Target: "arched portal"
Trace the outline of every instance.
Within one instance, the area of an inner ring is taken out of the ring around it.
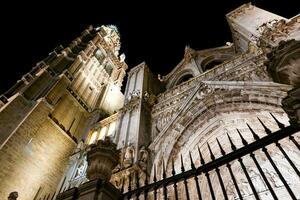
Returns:
[[[200,159],[197,148],[199,147],[206,162],[212,161],[210,155],[207,144],[209,143],[213,153],[217,157],[221,156],[219,148],[216,139],[217,137],[226,152],[232,152],[230,145],[226,135],[228,133],[238,148],[242,146],[237,130],[237,128],[248,142],[253,142],[253,137],[247,125],[248,123],[261,138],[266,135],[262,126],[258,120],[258,117],[273,131],[279,130],[270,113],[272,113],[283,123],[288,125],[288,118],[281,107],[281,100],[285,95],[284,93],[271,95],[272,90],[266,91],[252,88],[250,91],[224,90],[215,91],[198,100],[191,104],[189,108],[175,121],[173,126],[165,134],[159,143],[160,149],[157,153],[154,162],[156,166],[162,166],[162,159],[166,163],[168,175],[172,170],[172,159],[174,160],[176,173],[181,173],[181,165],[180,158],[182,154],[186,169],[190,169],[190,162],[189,153],[190,151],[197,168],[200,164]],[[265,157],[261,152],[256,152],[257,159],[267,176],[279,197],[284,199],[288,194],[272,167]],[[275,162],[279,165],[283,175],[287,178],[291,188],[295,191],[299,189],[295,183],[299,179],[293,170],[287,163],[282,154],[277,151],[272,151],[277,147],[269,146],[270,153]],[[260,196],[272,199],[270,193],[266,187],[253,162],[249,156],[244,159],[244,163],[251,177]],[[231,163],[233,170],[236,174],[243,196],[252,199],[253,194],[241,167],[237,162]],[[224,165],[220,170],[228,196],[232,199],[238,198],[227,169]],[[284,140],[282,144],[299,169],[300,155],[293,143],[288,140]],[[223,199],[221,187],[216,173],[212,173],[210,176],[217,199]],[[200,186],[204,195],[204,199],[210,199],[210,192],[205,175],[200,175]],[[197,195],[195,185],[189,183],[191,195]],[[184,189],[179,183],[180,196],[185,194]],[[161,168],[158,168],[158,175],[162,173]],[[197,199],[197,196],[191,196],[191,199]],[[251,93],[251,98],[244,97]],[[264,94],[264,97],[258,97]],[[184,200],[184,196],[180,197]]]

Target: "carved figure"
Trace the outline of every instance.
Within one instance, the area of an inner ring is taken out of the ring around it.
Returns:
[[[132,166],[133,162],[134,154],[134,148],[132,146],[128,146],[130,147],[127,147],[125,152],[124,159],[124,167],[127,168],[131,166]]]

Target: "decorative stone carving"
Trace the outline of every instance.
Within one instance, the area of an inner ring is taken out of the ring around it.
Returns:
[[[267,54],[268,60],[266,63],[268,72],[269,72],[275,82],[292,85],[296,87],[300,87],[300,41],[292,40],[288,40],[290,41],[284,41],[280,42],[278,46],[275,48],[273,48],[271,52]]]
[[[124,53],[120,55],[120,62],[124,62],[126,57]]]
[[[81,160],[78,165],[74,178],[76,179],[84,176],[86,171],[86,162],[85,160]]]
[[[147,151],[145,146],[143,146],[140,148],[139,155],[139,165],[143,168],[141,169],[146,170],[147,166],[148,156],[148,151]]]
[[[14,191],[15,192],[11,192],[8,197],[8,200],[17,200],[18,196],[18,192]]]
[[[124,163],[124,167],[127,168],[131,166],[132,166],[134,157],[134,147],[132,146],[128,146],[125,151],[124,160],[123,165]]]
[[[88,166],[87,169],[87,178],[91,180],[98,179],[109,180],[111,177],[113,168],[118,164],[119,157],[119,153],[116,148],[116,144],[112,143],[109,137],[105,137],[105,139],[103,140],[98,140],[97,144],[91,144],[90,149],[87,153]]]
[[[74,152],[75,153],[79,152],[85,149],[85,145],[86,146],[83,140],[81,140],[77,145],[77,146]]]

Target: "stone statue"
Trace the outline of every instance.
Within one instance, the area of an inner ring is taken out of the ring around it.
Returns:
[[[126,57],[124,53],[120,55],[120,62],[124,62]]]
[[[143,168],[141,169],[146,170],[147,166],[148,155],[148,151],[147,151],[145,146],[143,146],[140,148],[139,155],[139,165]]]
[[[144,93],[144,100],[147,101],[148,101],[149,97],[149,94],[146,90]]]
[[[18,196],[18,192],[14,191],[15,192],[11,192],[8,197],[8,200],[17,200]]]
[[[85,164],[84,160],[81,160],[78,166],[76,171],[75,178],[82,177],[85,173]]]
[[[77,145],[76,150],[75,148],[75,153],[82,151],[85,147],[84,140],[81,140]]]
[[[139,161],[146,163],[148,158],[148,151],[147,151],[145,146],[142,146],[140,150]]]
[[[130,147],[127,147],[125,152],[124,159],[124,167],[127,168],[131,166],[132,166],[133,162],[134,154],[134,150],[133,146],[128,146]]]

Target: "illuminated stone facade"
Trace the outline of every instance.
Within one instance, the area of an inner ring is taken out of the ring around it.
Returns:
[[[258,116],[272,131],[277,130],[272,114],[284,124],[300,124],[299,90],[300,48],[300,16],[289,19],[265,11],[248,3],[225,15],[232,33],[233,42],[220,47],[203,50],[195,50],[186,46],[183,59],[170,73],[164,76],[153,74],[145,62],[130,69],[124,95],[120,90],[127,66],[124,61],[124,55],[118,56],[120,45],[118,32],[114,26],[103,26],[99,28],[89,28],[67,48],[57,48],[48,58],[41,62],[9,91],[1,97],[1,111],[0,115],[1,145],[0,160],[4,167],[0,172],[0,179],[6,180],[0,183],[1,192],[0,197],[5,198],[14,190],[18,191],[21,199],[27,200],[49,194],[53,195],[86,182],[87,156],[88,145],[108,136],[116,143],[120,153],[120,162],[113,171],[111,182],[119,189],[124,181],[127,186],[131,175],[133,182],[137,175],[142,184],[146,177],[153,177],[154,167],[157,166],[158,176],[162,175],[162,162],[166,163],[167,171],[171,172],[171,160],[174,159],[176,172],[180,172],[180,154],[188,164],[190,151],[197,166],[201,165],[197,149],[198,145],[203,153],[205,159],[209,160],[209,153],[206,143],[210,143],[215,156],[219,154],[216,138],[223,142],[228,132],[237,143],[237,127],[250,142],[252,137],[246,124],[247,122],[258,134],[263,134],[263,128],[257,119]],[[260,163],[281,199],[285,199],[286,192],[269,164],[258,156]],[[246,165],[262,199],[272,199],[252,163],[245,159]],[[290,186],[294,191],[300,190],[296,175],[283,163],[281,169],[284,176],[288,178]],[[300,169],[300,155],[289,142],[284,141],[285,148]],[[239,177],[242,193],[245,199],[254,199],[244,177]],[[237,198],[233,183],[229,182],[225,187],[231,200]],[[271,155],[278,164],[282,161],[282,155],[276,153],[270,148]],[[209,199],[208,185],[202,184],[205,199]],[[236,175],[240,174],[241,169],[233,162],[232,167]],[[221,189],[215,186],[217,200],[222,194]],[[229,148],[229,144],[223,143],[225,150]],[[218,182],[217,177],[212,176],[212,181]],[[224,180],[229,175],[223,173]],[[31,185],[30,189],[25,187]]]

